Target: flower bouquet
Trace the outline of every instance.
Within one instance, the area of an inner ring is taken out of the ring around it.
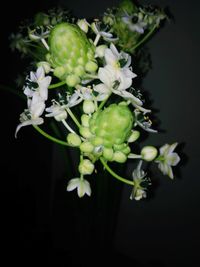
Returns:
[[[23,92],[27,100],[27,106],[20,116],[20,122],[16,129],[15,137],[19,136],[19,131],[22,127],[31,125],[42,135],[52,141],[66,147],[71,147],[80,151],[80,159],[78,167],[79,176],[68,181],[67,191],[77,190],[78,196],[91,195],[90,176],[95,173],[95,164],[99,161],[102,165],[102,173],[105,169],[115,179],[132,187],[130,199],[139,200],[146,197],[147,188],[150,183],[150,179],[142,166],[143,162],[151,162],[156,164],[162,173],[173,179],[172,166],[176,166],[181,159],[175,151],[177,143],[163,145],[159,149],[151,145],[143,146],[137,153],[136,148],[144,131],[157,135],[157,131],[153,126],[150,117],[151,109],[145,105],[144,95],[139,89],[134,87],[134,79],[138,76],[134,69],[142,65],[144,71],[149,62],[142,57],[146,53],[141,53],[144,44],[156,31],[167,17],[164,11],[159,8],[151,6],[140,6],[128,0],[124,0],[116,7],[106,10],[102,16],[89,21],[84,18],[78,19],[70,15],[69,11],[60,8],[50,10],[46,13],[38,13],[30,23],[20,26],[18,33],[11,35],[11,48],[19,50],[23,56],[29,57],[31,69],[29,74],[24,76]],[[41,125],[52,120],[56,121],[57,125],[63,124],[66,139],[60,139],[52,133],[44,131]],[[135,167],[131,178],[123,177],[116,172],[116,164],[125,164],[127,160],[133,161]],[[137,59],[132,66],[132,59]]]

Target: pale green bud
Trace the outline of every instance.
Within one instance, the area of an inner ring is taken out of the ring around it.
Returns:
[[[58,114],[59,115],[54,116],[55,120],[57,121],[61,121],[66,119],[67,117],[67,113],[64,109],[63,111]]]
[[[106,148],[106,146],[103,150],[103,156],[106,160],[111,161],[113,160],[113,157],[114,153],[112,148]]]
[[[80,79],[77,75],[71,74],[72,75],[68,75],[66,79],[66,82],[69,87],[74,87],[78,84],[80,83]]]
[[[88,127],[80,127],[79,130],[80,134],[84,137],[88,139],[89,138],[93,137],[93,135],[90,131]]]
[[[97,136],[91,140],[92,144],[95,146],[99,146],[103,144],[103,139],[100,137]]]
[[[93,151],[94,147],[90,142],[86,141],[84,142],[80,145],[80,150],[83,152],[87,153],[91,153]]]
[[[94,72],[98,69],[98,65],[94,62],[92,61],[91,61],[87,62],[87,64],[85,66],[86,71],[90,72]]]
[[[94,165],[90,160],[86,159],[85,159],[81,161],[78,168],[79,168],[79,172],[84,175],[88,175],[92,174],[92,173],[94,170]]]
[[[82,19],[78,20],[77,24],[80,28],[82,30],[86,33],[88,32],[88,21],[87,23],[86,19]]]
[[[46,74],[48,74],[50,72],[51,68],[50,64],[48,62],[44,61],[41,61],[37,63],[38,68],[39,67],[42,66]]]
[[[100,58],[103,58],[105,54],[105,49],[108,47],[105,45],[101,45],[97,46],[95,51],[95,55]]]
[[[89,114],[93,113],[95,110],[95,106],[93,102],[94,101],[88,100],[84,100],[83,105],[83,109],[84,113]]]
[[[132,130],[132,132],[128,139],[128,142],[131,143],[136,141],[140,136],[140,132],[136,130]]]
[[[114,151],[113,160],[119,163],[123,163],[127,160],[127,156],[122,152],[120,151],[116,151],[115,153]]]
[[[73,133],[69,133],[67,136],[67,140],[69,144],[73,146],[78,147],[81,145],[81,140],[79,136],[77,134]]]
[[[145,161],[150,161],[154,160],[157,155],[157,153],[158,153],[156,148],[152,146],[146,146],[142,148],[141,153],[142,159],[147,160]]]
[[[89,121],[90,117],[88,115],[84,114],[81,116],[81,122],[84,127],[89,127]]]
[[[54,70],[54,75],[57,77],[61,79],[64,74],[65,74],[65,70],[64,67],[60,66],[61,67],[56,67]]]

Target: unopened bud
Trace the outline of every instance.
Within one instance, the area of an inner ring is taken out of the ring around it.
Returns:
[[[79,136],[77,134],[73,133],[69,133],[67,136],[67,140],[69,144],[73,146],[78,147],[81,145],[81,140]]]
[[[113,157],[114,153],[112,148],[106,148],[106,146],[103,150],[103,156],[106,160],[111,161],[113,160]]]
[[[65,120],[67,117],[67,112],[64,110],[62,110],[59,114],[54,116],[55,120],[59,122],[60,121]]]
[[[87,21],[85,20],[87,19],[82,19],[78,20],[77,24],[80,28],[82,30],[86,33],[88,32],[88,25],[89,25]]]
[[[84,113],[89,114],[93,113],[95,110],[95,106],[93,102],[94,101],[88,100],[84,100],[83,105],[83,109]]]
[[[105,45],[101,45],[97,46],[95,51],[95,55],[100,58],[104,57],[105,53],[105,49],[108,47]]]
[[[119,163],[123,163],[127,160],[127,156],[122,152],[120,151],[116,151],[115,153],[114,151],[113,160]]]
[[[80,127],[79,130],[80,133],[83,137],[88,139],[89,138],[93,137],[93,135],[90,131],[88,127]]]
[[[141,153],[142,158],[147,161],[151,161],[154,160],[157,155],[157,149],[155,147],[151,146],[146,146],[142,148]]]
[[[84,175],[90,175],[94,170],[94,164],[90,161],[91,160],[85,159],[81,161],[79,165],[79,172]]]
[[[136,130],[133,130],[131,134],[128,139],[128,142],[131,143],[136,141],[140,136],[140,132]]]
[[[95,72],[97,70],[98,66],[95,62],[91,61],[89,61],[85,66],[86,71],[91,72]]]
[[[39,67],[42,66],[46,74],[48,74],[50,72],[51,68],[50,64],[48,62],[44,61],[41,61],[37,63],[38,68]]]
[[[80,146],[80,150],[83,152],[87,153],[91,153],[93,151],[94,147],[90,142],[86,141],[87,142],[83,142]]]
[[[81,121],[83,126],[85,127],[89,127],[89,121],[90,117],[88,115],[84,114],[81,116]]]

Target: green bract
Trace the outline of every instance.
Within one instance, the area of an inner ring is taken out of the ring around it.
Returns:
[[[127,106],[123,105],[122,105],[113,104],[108,107],[102,111],[95,113],[92,117],[90,121],[90,129],[93,134],[97,136],[102,138],[104,146],[109,147],[111,147],[116,144],[117,145],[121,144],[125,142],[129,136],[131,132],[133,121],[134,120],[133,115],[130,110]]]
[[[51,31],[49,38],[50,53],[47,55],[47,59],[54,68],[55,68],[54,73],[55,76],[64,81],[65,79],[68,86],[73,87],[80,83],[80,80],[83,79],[86,73],[91,73],[96,71],[98,66],[97,65],[94,58],[94,46],[87,38],[84,32],[76,25],[64,22],[56,25]]]

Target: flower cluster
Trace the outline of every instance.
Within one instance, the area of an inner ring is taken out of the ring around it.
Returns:
[[[91,189],[89,181],[84,177],[94,173],[96,161],[100,161],[105,169],[115,178],[134,187],[130,199],[140,200],[146,196],[146,190],[150,180],[146,176],[146,172],[141,169],[143,161],[156,163],[163,174],[173,178],[172,166],[176,166],[180,159],[178,155],[174,150],[178,144],[166,144],[158,149],[152,145],[142,147],[139,153],[135,152],[133,143],[138,141],[143,131],[158,133],[152,127],[152,123],[147,114],[151,113],[150,109],[145,106],[142,94],[134,87],[134,78],[138,76],[134,71],[131,54],[150,36],[155,29],[159,27],[161,21],[166,17],[163,11],[155,8],[139,7],[135,5],[129,0],[125,0],[116,8],[105,13],[101,21],[97,19],[91,20],[69,18],[64,11],[60,13],[40,14],[36,16],[36,21],[32,25],[33,29],[28,28],[27,36],[24,40],[20,39],[20,32],[16,36],[14,46],[23,53],[27,52],[33,42],[38,52],[32,52],[35,68],[26,78],[23,91],[27,99],[27,106],[20,118],[20,123],[16,129],[16,136],[21,128],[28,125],[33,125],[38,132],[49,139],[62,145],[73,147],[80,150],[80,160],[78,168],[80,176],[70,180],[67,187],[67,191],[77,190],[78,196],[91,195]],[[45,132],[38,126],[51,119],[63,124],[66,129],[66,141],[61,140]],[[117,174],[110,166],[113,162],[123,164],[128,160],[139,161],[136,168],[133,172],[133,180],[126,179]]]

